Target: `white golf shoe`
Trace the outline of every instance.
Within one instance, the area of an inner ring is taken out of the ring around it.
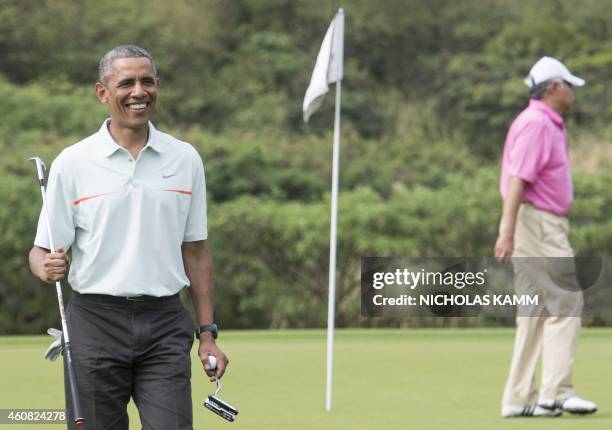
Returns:
[[[538,405],[532,404],[534,405],[528,405],[522,406],[514,405],[502,406],[501,415],[503,418],[522,417],[559,417],[563,412],[559,409],[550,409],[542,407]]]
[[[597,411],[597,404],[591,401],[583,399],[575,395],[573,395],[562,401],[558,402],[561,406],[562,410],[574,414],[589,414],[593,413]]]

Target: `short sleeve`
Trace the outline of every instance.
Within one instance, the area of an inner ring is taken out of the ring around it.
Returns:
[[[51,165],[47,182],[46,193],[47,212],[50,219],[51,231],[54,247],[53,251],[62,248],[67,252],[73,243],[75,236],[75,229],[73,207],[71,196],[70,182],[65,171],[63,171],[60,156]],[[34,245],[50,250],[52,249],[48,232],[48,221],[44,209],[41,209]]]
[[[183,242],[189,242],[203,240],[207,240],[207,215],[206,188],[204,166],[201,158],[196,151],[193,161],[193,181],[191,201],[189,212],[187,219]]]
[[[543,168],[550,158],[551,146],[551,139],[550,132],[545,125],[534,121],[527,124],[517,135],[509,154],[509,174],[520,178],[530,183],[536,182]]]

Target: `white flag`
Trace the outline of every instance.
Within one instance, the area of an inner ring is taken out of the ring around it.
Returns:
[[[323,101],[323,97],[329,90],[328,84],[330,84],[341,80],[343,76],[343,49],[344,27],[344,13],[341,8],[332,21],[326,33],[316,61],[309,86],[306,92],[303,104],[303,111],[304,121],[307,122],[312,114],[319,108]]]

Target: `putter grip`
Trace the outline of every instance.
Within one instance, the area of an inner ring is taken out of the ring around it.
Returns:
[[[79,427],[84,426],[85,420],[82,414],[80,402],[80,398],[78,389],[76,372],[74,367],[74,363],[72,357],[72,351],[69,343],[65,343],[65,356],[67,364],[67,368],[72,402],[72,406],[74,415],[74,420],[75,424]]]

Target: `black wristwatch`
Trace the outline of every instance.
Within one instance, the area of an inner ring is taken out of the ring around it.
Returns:
[[[200,335],[205,332],[211,332],[213,336],[213,339],[217,339],[218,335],[218,328],[216,324],[212,323],[213,324],[205,324],[195,329],[195,337],[199,339]]]

